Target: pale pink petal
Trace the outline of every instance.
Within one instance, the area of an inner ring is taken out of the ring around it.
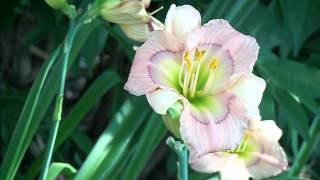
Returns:
[[[146,94],[147,99],[150,105],[156,113],[163,115],[165,115],[168,109],[174,105],[178,100],[182,98],[177,92],[171,89],[164,89],[160,88]]]
[[[220,172],[222,180],[245,180],[249,179],[250,175],[245,165],[244,161],[239,158],[237,154],[232,154],[224,152],[217,152],[213,153],[209,153],[200,157],[196,158],[194,157],[190,157],[189,163],[190,163],[191,168],[196,169],[195,170],[200,172],[207,173]]]
[[[214,60],[218,60],[218,65],[215,70],[213,77],[212,85],[210,87],[208,92],[212,93],[216,93],[223,92],[229,85],[229,80],[232,75],[233,71],[233,61],[230,56],[226,51],[220,52],[219,52],[221,47],[220,46],[210,45],[200,45],[202,46],[197,46],[197,48],[189,51],[193,54],[197,50],[195,49],[201,50],[205,50],[205,53],[201,62],[202,63],[200,72],[199,77],[199,81],[196,89],[202,91],[200,90],[204,89],[206,83],[209,79],[209,76],[211,68],[211,64]]]
[[[236,98],[230,98],[225,108],[227,109],[220,117],[215,114],[213,108],[211,112],[207,106],[207,110],[203,110],[202,114],[193,114],[195,113],[194,109],[190,109],[190,106],[185,106],[184,110],[181,115],[180,124],[181,124],[180,129],[182,139],[187,143],[191,155],[197,157],[203,155],[207,153],[229,149],[233,149],[237,147],[243,135],[248,122],[246,118],[243,116],[244,112]],[[200,121],[199,118],[208,118],[207,123],[203,123],[204,119]]]
[[[255,131],[266,138],[270,141],[273,142],[278,142],[282,135],[282,130],[277,126],[273,120],[262,120],[264,121],[260,121],[259,125],[256,127]]]
[[[201,16],[199,12],[196,9],[189,5],[185,5],[176,7],[176,5],[172,4],[167,14],[165,21],[165,30],[175,36],[179,39],[184,42],[188,34],[194,30],[201,27]]]
[[[149,38],[150,34],[147,24],[139,23],[141,24],[126,24],[120,25],[121,28],[126,35],[131,39],[139,42],[143,42],[147,39]]]
[[[231,73],[226,75],[231,84],[238,79],[241,75],[251,73],[256,60],[258,55],[259,47],[256,41],[253,37],[244,35],[232,28],[227,21],[219,19],[217,20],[213,20],[204,25],[201,29],[197,29],[187,37],[187,43],[188,49],[193,49],[201,47],[205,48],[214,52],[216,57],[223,62],[227,58],[223,58],[220,56],[226,56],[223,54],[228,54],[227,62],[231,58]],[[226,84],[220,84],[214,81],[213,87],[219,86],[221,87],[213,89],[210,91],[214,92],[223,88],[227,88]]]
[[[174,74],[169,73],[174,73],[178,74],[180,69],[176,69],[179,62],[179,55],[184,49],[183,44],[179,43],[176,38],[169,34],[163,31],[154,31],[151,36],[142,46],[138,48],[132,65],[128,80],[125,85],[125,89],[131,93],[135,95],[143,95],[155,89],[160,85],[165,86],[172,86],[171,82]],[[176,77],[177,81],[178,83],[178,77]]]
[[[285,153],[284,152],[281,146],[277,142],[275,143],[269,142],[268,140],[264,139],[260,139],[260,144],[262,148],[261,148],[260,152],[256,152],[252,154],[252,160],[247,163],[247,167],[249,171],[253,178],[258,179],[260,179],[277,175],[284,170],[287,169],[288,164]]]
[[[262,96],[266,86],[266,84],[264,80],[258,77],[251,73],[251,74],[241,76],[235,83],[228,91],[239,97],[244,106],[247,112],[247,117],[250,119],[256,117],[258,112],[258,107],[262,99]]]

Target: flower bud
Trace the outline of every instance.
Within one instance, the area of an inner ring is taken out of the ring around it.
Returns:
[[[109,0],[102,3],[100,13],[103,18],[108,21],[119,24],[124,33],[131,39],[136,41],[143,42],[149,37],[151,32],[155,30],[164,29],[164,25],[159,21],[151,16],[146,10],[146,7],[149,6],[150,0]]]
[[[152,17],[150,17],[150,21],[148,23],[130,24],[126,24],[120,25],[120,26],[123,31],[129,38],[139,42],[143,42],[150,37],[150,33],[155,30],[160,30],[164,28],[163,24],[159,21],[156,19]]]
[[[182,103],[178,101],[178,102],[173,105],[173,106],[169,108],[166,114],[167,115],[162,116],[165,125],[168,129],[168,130],[178,138],[181,138],[180,131],[180,117],[183,110],[183,105]]]
[[[74,17],[76,14],[75,7],[73,5],[67,4],[69,3],[65,0],[45,0],[45,1],[48,5],[54,9],[63,11],[63,13],[70,17]]]
[[[149,20],[149,16],[146,10],[145,11],[145,6],[143,2],[142,1],[134,0],[109,0],[102,4],[102,7],[100,13],[102,17],[108,21],[119,24],[132,24],[147,23]]]

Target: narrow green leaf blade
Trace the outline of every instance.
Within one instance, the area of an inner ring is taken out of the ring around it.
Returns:
[[[155,149],[159,144],[162,139],[163,139],[166,132],[167,132],[165,127],[160,116],[154,113],[153,112],[150,118],[149,118],[146,126],[140,138],[139,137],[139,142],[131,159],[128,165],[122,174],[123,175],[121,179],[138,179],[138,177],[142,171],[147,162],[147,161],[151,156]]]
[[[280,109],[284,112],[287,118],[286,121],[292,125],[297,131],[305,140],[309,140],[308,129],[309,129],[307,116],[305,112],[301,106],[290,94],[283,90],[279,88],[273,86],[272,91],[272,92],[276,100],[279,104],[280,105]]]
[[[71,178],[77,171],[72,165],[65,163],[59,163],[55,162],[51,164],[48,173],[47,180],[54,180],[62,173],[68,177]]]

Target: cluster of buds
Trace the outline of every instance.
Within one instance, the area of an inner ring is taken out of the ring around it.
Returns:
[[[138,0],[113,0],[104,2],[102,6],[100,13],[102,17],[106,20],[120,25],[120,26],[123,31],[129,38],[139,42],[143,42],[150,37],[150,32],[163,29],[163,24],[152,16],[153,13],[148,13],[146,10],[150,3],[150,1],[146,0],[142,1]]]
[[[155,30],[163,30],[164,26],[162,23],[152,16],[156,12],[161,9],[161,8],[149,14],[146,10],[150,4],[150,0],[97,0],[91,7],[93,17],[100,15],[106,20],[113,23],[119,24],[124,33],[131,39],[139,42],[143,42],[150,37],[150,33]],[[45,0],[48,5],[57,10],[61,10],[62,12],[70,17],[74,16],[75,14],[74,6],[69,4],[66,0]]]

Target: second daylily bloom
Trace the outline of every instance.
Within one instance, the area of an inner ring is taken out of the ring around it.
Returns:
[[[165,21],[165,31],[155,31],[147,41],[137,50],[128,80],[125,86],[126,90],[135,95],[146,95],[149,103],[155,112],[164,116],[168,115],[168,109],[176,105],[181,112],[180,121],[168,127],[176,136],[180,136],[188,145],[190,152],[196,155],[200,155],[222,149],[234,149],[239,144],[247,126],[249,117],[258,115],[258,104],[260,103],[265,86],[264,80],[252,74],[253,66],[257,58],[259,47],[254,38],[241,34],[230,26],[226,20],[212,20],[201,27],[201,18],[199,12],[191,6],[187,5],[177,7],[172,4]],[[170,123],[170,118],[166,118],[166,124]]]
[[[287,168],[287,160],[284,152],[278,141],[282,135],[282,131],[276,125],[272,120],[259,121],[253,122],[253,123],[246,132],[239,146],[233,150],[229,150],[213,152],[209,152],[201,156],[190,156],[190,164],[193,169],[201,172],[210,173],[220,171],[221,177],[222,180],[246,180],[250,177],[256,179],[260,179],[276,175]]]
[[[142,1],[143,0],[108,0],[102,4],[101,12],[100,13],[103,18],[111,22],[119,24],[124,33],[130,38],[134,40],[142,42],[146,40],[150,36],[150,32],[157,30],[163,29],[163,24],[159,21],[153,17],[146,11],[146,7],[149,5],[150,1],[146,0]]]

